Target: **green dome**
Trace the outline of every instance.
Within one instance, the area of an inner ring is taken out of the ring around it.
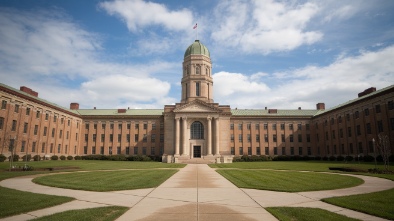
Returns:
[[[201,43],[200,42],[199,40],[195,40],[195,42],[188,47],[185,52],[184,57],[185,58],[190,55],[194,54],[199,55],[204,55],[208,57],[210,57],[210,55],[209,51],[206,46]]]

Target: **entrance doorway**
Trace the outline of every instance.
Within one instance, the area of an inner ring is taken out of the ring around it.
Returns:
[[[201,158],[201,146],[194,146],[193,151],[193,157],[196,158]]]

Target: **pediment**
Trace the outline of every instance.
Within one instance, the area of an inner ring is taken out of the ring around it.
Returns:
[[[185,104],[176,108],[175,108],[173,112],[178,112],[176,113],[182,112],[186,112],[190,113],[191,112],[195,113],[202,112],[213,112],[217,113],[222,111],[221,110],[206,103],[201,101],[196,100],[186,104]]]

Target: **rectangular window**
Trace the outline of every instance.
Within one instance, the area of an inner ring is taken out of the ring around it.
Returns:
[[[134,155],[138,155],[138,147],[134,147]]]
[[[58,144],[58,153],[62,152],[61,151],[61,144]]]
[[[285,142],[285,135],[283,133],[281,136],[281,141],[284,142]]]
[[[154,123],[152,123],[152,130],[156,130],[156,124]]]
[[[89,129],[89,124],[87,122],[85,125],[85,129]]]
[[[266,134],[265,133],[264,138],[265,142],[268,142],[268,135]]]
[[[151,137],[151,142],[154,143],[156,142],[156,134],[152,134]]]
[[[394,118],[390,118],[390,123],[391,127],[390,125],[392,131],[393,129],[394,131]]]
[[[118,129],[121,130],[122,128],[122,124],[120,122],[118,125]]]
[[[234,142],[234,134],[231,134],[230,138],[231,142]]]
[[[291,147],[290,150],[291,153],[289,154],[294,155],[294,147]]]
[[[302,135],[300,133],[298,136],[298,142],[302,142]]]
[[[43,136],[46,136],[47,134],[47,127],[44,127]]]
[[[238,130],[242,130],[242,124],[238,124]]]
[[[250,144],[251,140],[251,135],[249,134],[247,134],[247,140]]]
[[[97,124],[95,122],[94,125],[93,124],[95,131],[97,128]]]
[[[231,147],[231,155],[235,155],[235,147]]]
[[[119,145],[117,148],[117,153],[118,155],[121,154],[121,147]]]
[[[21,152],[25,152],[25,149],[26,141],[22,141],[21,148]]]
[[[7,101],[3,100],[2,99],[2,104],[1,109],[6,109],[7,103]]]
[[[103,155],[104,153],[104,146],[101,146],[100,149],[100,154]]]
[[[50,153],[53,153],[54,152],[53,147],[53,143],[51,143],[50,146]]]
[[[293,124],[289,124],[289,130],[293,130]]]
[[[23,133],[27,133],[28,127],[28,123],[24,123],[24,126]]]
[[[96,147],[94,145],[92,148],[92,154],[96,154]]]
[[[135,142],[138,142],[139,139],[138,134],[135,134]]]
[[[12,122],[12,126],[11,131],[15,131],[16,130],[17,122],[18,121],[14,120]]]
[[[65,145],[65,152],[67,155],[68,146],[69,145]]]
[[[196,96],[200,96],[200,82],[196,82]]]
[[[363,153],[363,151],[362,142],[359,142],[358,145],[359,149],[359,153]]]
[[[360,136],[361,134],[361,129],[360,125],[357,125],[356,127],[357,135]]]
[[[40,111],[37,111],[36,114],[36,118],[39,118],[40,116]]]
[[[369,141],[368,144],[369,148],[369,152],[372,153],[374,152],[373,142],[371,141]]]
[[[135,125],[135,129],[139,129],[139,124],[137,122]]]
[[[104,142],[105,140],[105,134],[101,134],[101,142]]]
[[[308,156],[312,155],[311,147],[307,147],[307,152]]]
[[[354,119],[358,119],[359,117],[359,111],[355,111],[354,117],[356,118]]]
[[[131,129],[131,124],[129,122],[127,125],[127,129]]]
[[[274,155],[278,155],[278,151],[277,147],[274,147]]]
[[[15,104],[14,111],[15,113],[19,113],[19,105],[17,104]]]
[[[110,134],[110,142],[113,142],[113,134]]]
[[[160,134],[160,142],[164,142],[164,134]]]
[[[34,130],[34,135],[37,135],[38,131],[38,125],[35,125]]]
[[[341,150],[342,154],[345,154],[345,149],[344,144],[341,144]]]
[[[30,115],[30,108],[28,106],[26,109],[26,115]]]
[[[55,128],[53,128],[52,131],[51,136],[54,137],[55,137]]]
[[[265,155],[269,155],[269,147],[265,147]]]
[[[251,128],[251,124],[247,124],[247,129],[250,130]]]
[[[382,121],[377,121],[378,131],[379,133],[383,132],[383,126]]]
[[[121,142],[121,134],[118,134],[118,139],[117,137],[118,142]]]
[[[112,122],[110,125],[110,129],[114,129],[114,124]]]
[[[305,135],[308,137],[306,137],[307,141],[307,142],[311,142],[310,135],[310,134]]]
[[[273,142],[277,142],[277,135],[273,135]]]
[[[294,140],[294,139],[293,135],[290,135],[289,138],[290,138],[290,142],[293,142]]]
[[[55,115],[54,117],[54,121],[52,122],[57,122],[57,116]]]
[[[239,147],[239,155],[243,155],[243,147]]]
[[[149,127],[148,126],[145,122],[143,125],[143,129],[145,130]]]
[[[142,153],[143,155],[147,155],[147,148],[145,147],[143,147]]]
[[[70,120],[68,120],[68,126],[70,126]]]
[[[283,130],[285,129],[285,124],[280,124],[280,129]]]
[[[126,137],[126,141],[129,142],[130,142],[130,134],[127,134]]]
[[[302,128],[302,124],[297,124],[298,131],[299,130],[303,129]]]
[[[353,154],[354,150],[353,152],[353,144],[351,143],[350,142],[349,147],[350,154]]]
[[[252,148],[250,147],[248,147],[248,155],[252,155]]]
[[[348,137],[351,137],[352,135],[351,131],[351,127],[348,127]]]
[[[4,118],[2,117],[0,117],[0,129],[3,129],[4,122]]]
[[[310,124],[306,124],[306,130],[310,130]]]
[[[256,134],[256,142],[260,142],[260,135],[258,134]]]
[[[284,147],[283,146],[281,151],[283,152],[280,154],[285,155],[286,155],[286,148]]]
[[[365,109],[364,110],[364,114],[365,116],[369,116],[369,109],[367,108]]]
[[[78,141],[78,134],[77,132],[75,137],[76,141]]]
[[[97,135],[95,134],[92,135],[93,142],[96,142],[96,139]]]
[[[239,142],[242,142],[243,140],[242,134],[239,134]]]
[[[59,138],[62,138],[62,130],[60,130],[59,133]]]
[[[264,124],[263,126],[265,131],[266,130],[268,129],[268,124]]]
[[[45,143],[42,143],[42,146],[41,153],[44,153],[45,151]]]
[[[275,130],[276,130],[276,124],[272,124],[272,129]]]
[[[260,147],[256,147],[256,155],[261,155],[261,152]]]
[[[259,124],[255,124],[255,130],[259,130]]]
[[[45,115],[45,120],[48,120],[49,118],[49,114],[47,112]]]
[[[108,152],[111,156],[112,154],[112,147],[109,147],[108,150]]]
[[[234,130],[234,124],[232,124],[234,123],[230,124],[230,130]]]
[[[335,130],[332,130],[332,139],[335,139],[337,137],[335,136],[336,134]]]
[[[303,148],[301,147],[299,147],[299,151],[298,155],[302,156],[303,154]]]
[[[346,114],[346,120],[349,121],[350,121],[350,115],[348,114]]]
[[[380,113],[381,111],[380,105],[378,104],[379,105],[375,105],[375,109],[376,113]]]
[[[155,154],[155,147],[151,147],[151,151],[150,155],[154,156]]]
[[[147,142],[147,134],[144,134],[143,137],[143,142]]]
[[[340,138],[343,138],[343,129],[342,128],[339,130],[339,134]]]
[[[62,117],[61,119],[61,124],[65,123],[64,122],[64,119]]]
[[[85,134],[85,142],[88,142],[88,134]]]
[[[36,152],[36,142],[33,142],[32,145],[32,152]]]

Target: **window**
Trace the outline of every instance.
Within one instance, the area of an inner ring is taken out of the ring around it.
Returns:
[[[298,124],[297,126],[298,130],[301,130],[302,128],[302,124]]]
[[[357,136],[360,136],[361,134],[361,129],[360,125],[358,125],[356,126]]]
[[[305,127],[306,125],[306,130],[310,130],[310,124],[306,124]]]
[[[289,130],[293,130],[293,124],[289,124]]]
[[[354,117],[356,118],[354,119],[358,119],[359,117],[359,111],[355,111]]]
[[[394,118],[390,118],[390,124],[391,130],[394,130]],[[0,128],[1,130],[1,126]]]
[[[101,146],[100,149],[100,154],[102,154],[103,156],[104,152],[104,146]]]
[[[291,153],[289,154],[294,155],[294,147],[290,147],[290,151]]]
[[[129,142],[130,142],[130,134],[127,134],[126,137],[126,141]]]
[[[310,134],[305,135],[308,136],[306,138],[307,142],[311,142],[310,135]]]
[[[307,147],[307,153],[309,156],[312,155],[311,147]]]
[[[154,123],[152,123],[152,130],[156,130],[156,124]]]
[[[155,154],[155,147],[151,147],[151,151],[150,155],[154,156]]]
[[[302,156],[303,154],[303,148],[301,147],[299,147],[299,151],[298,155]]]
[[[131,129],[131,124],[129,122],[127,125],[127,129]]]
[[[378,104],[379,105],[375,105],[375,109],[376,113],[380,113],[381,111],[380,105]]]
[[[135,125],[135,129],[139,129],[139,124],[137,122]]]
[[[121,130],[122,128],[122,124],[120,122],[118,125],[118,129]]]
[[[19,105],[17,104],[15,104],[14,108],[14,112],[17,113],[19,113]]]
[[[97,129],[97,124],[95,122],[93,126],[94,126],[94,129]]]
[[[147,123],[144,123],[143,125],[143,129],[146,130],[148,126]]]
[[[265,155],[269,155],[269,147],[265,147]]]
[[[23,133],[27,133],[28,127],[28,123],[24,123],[24,126]]]
[[[121,154],[121,147],[119,145],[117,148],[117,153],[118,155]]]
[[[256,142],[260,142],[260,135],[258,134],[256,134]]]
[[[333,131],[332,129],[332,139],[335,139],[336,138],[335,134],[336,134],[334,129]]]
[[[61,151],[61,144],[58,144],[58,148],[57,153],[60,153]]]
[[[114,124],[112,122],[110,125],[110,129],[114,129]]]
[[[198,66],[196,66],[196,75],[200,75],[200,67]]]
[[[70,120],[68,120],[68,126],[70,126]]]
[[[333,147],[333,154],[337,155],[335,154],[337,154],[337,149],[335,144]]]
[[[346,114],[346,120],[349,121],[350,121],[350,115],[348,114]]]
[[[156,139],[156,134],[152,134],[151,137],[151,142],[154,143],[155,143]]]
[[[68,147],[68,145],[65,145],[65,153],[67,153]]]
[[[377,121],[378,132],[380,133],[383,132],[383,126],[382,121]]]
[[[98,135],[94,134],[93,134],[92,138],[93,136],[92,140],[93,138],[93,142],[96,142],[96,136]]]
[[[139,139],[138,134],[135,134],[135,142],[138,142]]]
[[[239,147],[239,155],[243,155],[243,147]]]
[[[26,115],[30,115],[30,108],[28,106],[26,109]]]
[[[94,145],[92,148],[92,154],[96,154],[96,147]]]
[[[302,135],[300,133],[298,136],[298,142],[302,142]]]
[[[46,136],[47,134],[47,127],[44,127],[43,136]]]
[[[88,142],[88,134],[85,134],[85,142]]]
[[[268,134],[265,134],[264,137],[265,142],[268,142]]]
[[[354,150],[353,152],[353,144],[351,143],[350,142],[349,147],[350,154],[353,154]]]
[[[338,123],[342,123],[342,116],[339,116],[338,119]]]
[[[267,130],[268,128],[268,124],[264,124],[263,128],[264,126],[264,130]]]
[[[273,142],[277,142],[277,135],[273,135]]]
[[[61,124],[65,123],[64,122],[64,118],[61,118]],[[97,125],[96,126],[97,128]],[[96,128],[95,127],[95,129],[96,129]]]
[[[388,105],[386,106],[388,106],[388,110],[393,110],[394,108],[394,102],[392,101],[388,101]]]
[[[261,152],[260,147],[256,147],[256,155],[261,155]]]
[[[234,130],[234,124],[232,124],[234,123],[230,124],[230,130]]]
[[[59,138],[62,138],[62,130],[60,130],[59,133]]]
[[[37,111],[36,114],[36,118],[39,118],[40,116],[40,111]]]
[[[198,121],[192,123],[190,131],[191,131],[191,136],[190,134],[191,139],[204,139],[204,128],[202,123]]]
[[[249,124],[251,123],[247,124],[247,129],[250,130],[251,128],[251,124]]]
[[[259,130],[259,124],[255,124],[255,130]]]
[[[113,134],[110,134],[110,142],[113,142]]]
[[[281,136],[281,141],[284,142],[285,142],[285,135],[283,133]]]
[[[247,140],[250,144],[251,140],[251,135],[249,134],[247,134]]]
[[[34,130],[34,135],[37,135],[38,131],[38,125],[35,125]]]
[[[15,131],[16,130],[17,122],[18,121],[14,120],[12,122],[12,126],[11,131]]]
[[[143,142],[147,142],[147,134],[144,134],[143,137]]]
[[[45,143],[42,143],[42,146],[41,153],[44,153],[45,151]]]
[[[2,117],[0,117],[0,129],[3,129],[4,122],[4,118]]]
[[[6,109],[7,103],[7,101],[3,100],[2,99],[2,104],[1,109]]]
[[[49,114],[47,112],[45,115],[45,120],[48,120],[49,118]]]
[[[359,153],[363,153],[363,151],[362,142],[359,142],[358,145],[359,149]]]
[[[24,152],[25,150],[26,141],[22,141],[21,148],[21,152]]]
[[[272,129],[275,130],[276,130],[276,124],[272,124]]]
[[[200,82],[196,82],[196,96],[200,96]]]
[[[108,150],[108,152],[111,156],[112,154],[112,147],[109,147]]]
[[[285,124],[280,124],[280,129],[283,130],[285,129]]]
[[[160,142],[164,142],[164,134],[160,134]]]
[[[274,147],[274,155],[278,155],[278,152],[277,147]]]
[[[230,138],[231,142],[234,142],[234,134],[231,134]]]
[[[164,122],[160,122],[160,129],[164,129]]]
[[[57,116],[55,115],[54,117],[54,121],[52,122],[57,122]]]
[[[36,152],[36,142],[33,142],[32,145],[32,152]]]
[[[85,129],[89,129],[89,124],[87,122],[85,125]]]
[[[364,114],[365,116],[369,116],[369,109],[367,108],[365,109],[364,110]]]
[[[101,142],[104,142],[105,140],[105,134],[101,134]]]
[[[146,147],[143,147],[142,154],[145,155],[146,155]]]
[[[284,147],[282,147],[282,155],[286,155],[286,148]]]
[[[248,155],[252,155],[252,148],[250,147],[248,147]]]
[[[117,141],[120,142],[121,142],[121,134],[118,134],[118,136]]]
[[[138,147],[134,147],[134,155],[137,155],[138,153]]]
[[[294,140],[294,139],[293,135],[290,135],[289,138],[290,138],[290,142],[293,142]]]
[[[339,134],[340,138],[343,138],[343,129],[341,129],[343,128],[339,129]]]
[[[351,131],[351,127],[348,127],[348,137],[351,137],[352,135]]]
[[[331,125],[334,125],[335,121],[334,123],[334,118],[331,118],[330,121]]]
[[[239,140],[238,138],[239,142],[241,142],[243,141],[243,137],[242,134],[239,134]]]
[[[238,130],[242,130],[242,124],[238,124]]]

